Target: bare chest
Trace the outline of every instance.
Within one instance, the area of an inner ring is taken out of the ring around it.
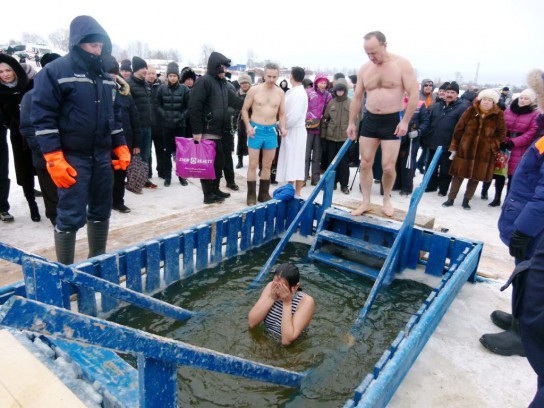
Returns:
[[[382,65],[371,65],[365,72],[363,76],[364,88],[369,91],[382,88],[389,89],[401,88],[402,84],[402,73],[400,67],[393,63],[390,63]]]
[[[279,108],[281,100],[281,95],[273,90],[259,90],[254,96],[253,107],[262,108]]]

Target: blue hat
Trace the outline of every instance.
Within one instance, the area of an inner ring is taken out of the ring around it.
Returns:
[[[285,185],[280,187],[276,189],[273,193],[273,198],[277,200],[284,201],[289,201],[293,199],[295,194],[295,190],[293,186],[294,185],[288,184]]]

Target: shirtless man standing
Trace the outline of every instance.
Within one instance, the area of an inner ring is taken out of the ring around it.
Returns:
[[[382,166],[383,170],[382,183],[384,192],[383,203],[383,213],[390,218],[395,213],[390,196],[396,175],[395,166],[400,146],[400,137],[406,135],[410,120],[417,106],[419,88],[415,73],[409,61],[403,57],[388,52],[385,35],[379,31],[373,31],[364,36],[364,49],[370,60],[361,67],[358,73],[357,84],[350,110],[349,125],[347,131],[348,137],[354,141],[357,135],[356,119],[362,108],[363,97],[366,91],[366,110],[361,127],[360,148],[361,161],[360,170],[360,181],[363,198],[363,204],[353,211],[352,215],[361,215],[370,210],[370,199],[372,183],[372,167],[377,147],[381,144],[382,154]],[[408,95],[408,103],[403,116],[403,98],[405,91]]]
[[[279,73],[279,68],[277,64],[270,63],[265,66],[264,75],[264,83],[252,87],[247,94],[241,112],[247,133],[248,139],[249,164],[247,175],[248,190],[247,197],[247,205],[253,205],[257,203],[256,188],[257,170],[261,148],[263,153],[259,187],[258,202],[264,202],[271,199],[269,192],[271,168],[275,153],[278,146],[277,140],[276,125],[279,118],[279,130],[282,137],[286,136],[285,95],[281,88],[276,86]],[[250,108],[252,113],[250,119],[249,114]]]

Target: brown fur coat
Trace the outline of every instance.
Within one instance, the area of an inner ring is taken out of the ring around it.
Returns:
[[[480,111],[477,100],[473,105],[464,112],[455,128],[449,151],[457,153],[451,165],[449,175],[481,181],[491,181],[494,173],[496,156],[501,140],[506,136],[506,129],[503,111],[494,104],[493,108],[485,114]]]

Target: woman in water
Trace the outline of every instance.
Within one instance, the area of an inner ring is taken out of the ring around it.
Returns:
[[[289,262],[277,266],[273,280],[266,285],[259,299],[249,313],[248,318],[249,327],[253,328],[264,321],[266,331],[280,338],[283,345],[288,345],[297,339],[310,322],[313,316],[315,308],[315,303],[313,298],[300,290],[300,276],[298,268]]]

